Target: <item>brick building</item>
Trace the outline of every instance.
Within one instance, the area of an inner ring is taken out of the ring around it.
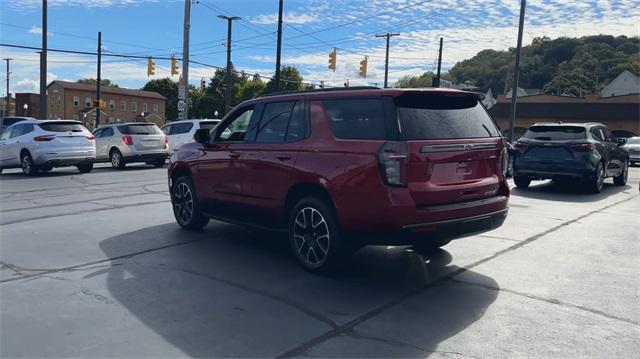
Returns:
[[[160,126],[166,122],[165,113],[165,97],[155,92],[103,86],[101,90],[101,99],[104,103],[101,113],[101,123],[133,121],[140,122],[153,122]],[[65,119],[72,119],[84,122],[88,128],[92,129],[94,119],[97,109],[94,103],[96,99],[96,86],[63,81],[54,81],[47,87],[47,118],[52,119],[60,118]]]
[[[595,95],[588,95],[583,98],[549,95],[539,95],[518,97],[518,101],[516,109],[516,120],[514,131],[516,138],[525,132],[526,128],[538,122],[599,122],[609,127],[614,133],[640,135],[640,94],[628,94],[628,95],[608,97],[599,97]],[[510,100],[503,95],[498,97],[497,102],[489,111],[504,131],[508,130],[508,123],[510,111]]]
[[[40,118],[40,102],[39,104],[40,95],[36,93],[15,93],[15,116],[29,117]]]

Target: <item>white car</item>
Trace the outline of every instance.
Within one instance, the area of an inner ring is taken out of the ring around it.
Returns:
[[[629,137],[624,147],[628,150],[629,154],[629,162],[633,165],[640,164],[640,137],[632,137],[630,139]]]
[[[169,150],[172,152],[178,150],[183,145],[187,143],[193,142],[193,137],[196,131],[203,128],[212,129],[220,123],[221,119],[196,119],[192,120],[176,121],[169,123],[162,127],[162,131],[168,136],[169,146]]]
[[[48,171],[55,167],[76,166],[80,172],[85,173],[92,170],[96,152],[95,137],[80,122],[65,120],[51,120],[47,121],[33,120],[23,120],[6,128],[0,136],[0,171],[5,168],[22,168],[23,173],[30,176],[35,175],[40,171]]]

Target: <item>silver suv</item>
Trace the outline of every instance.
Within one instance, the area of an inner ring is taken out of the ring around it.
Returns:
[[[111,162],[112,166],[117,169],[122,169],[127,163],[136,162],[143,162],[159,167],[163,166],[169,154],[167,136],[162,133],[158,126],[152,123],[119,123],[105,125],[94,131],[96,139],[96,162]]]
[[[21,168],[26,175],[35,175],[41,171],[48,171],[55,167],[76,166],[80,172],[84,173],[92,170],[95,157],[95,143],[94,136],[80,122],[64,120],[47,121],[33,120],[21,120],[5,129],[0,136],[0,171],[4,168]]]

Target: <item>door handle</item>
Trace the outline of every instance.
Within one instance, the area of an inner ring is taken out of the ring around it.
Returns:
[[[291,158],[291,156],[284,154],[278,154],[280,155],[276,155],[276,158],[281,161],[290,160]]]
[[[238,152],[229,152],[229,157],[234,159],[238,159],[240,157],[240,153]]]

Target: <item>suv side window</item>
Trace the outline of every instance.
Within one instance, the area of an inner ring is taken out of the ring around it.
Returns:
[[[24,135],[29,133],[33,131],[33,125],[29,124],[19,124],[14,126],[10,137],[12,138]]]
[[[336,138],[347,139],[382,140],[386,138],[386,134],[384,114],[384,109],[382,99],[347,99],[343,100],[323,100],[325,111],[331,122],[331,128]]]
[[[600,128],[593,128],[591,131],[592,136],[598,141],[604,141],[604,136]]]
[[[192,128],[193,127],[193,123],[186,122],[184,123],[180,123],[174,124],[171,126],[171,130],[170,135],[183,134],[189,132]]]
[[[605,141],[611,142],[615,142],[614,136],[611,133],[608,128],[604,127],[600,129],[603,133]]]
[[[114,132],[113,127],[108,127],[103,130],[102,137],[109,137],[114,135]]]
[[[166,125],[161,128],[162,132],[166,135],[169,135],[172,127],[174,125]]]
[[[285,142],[288,125],[295,102],[291,101],[292,102],[285,102],[269,103],[265,105],[257,131],[256,143],[280,143]]]
[[[0,140],[4,141],[5,140],[9,139],[10,137],[11,131],[12,133],[12,128],[7,128],[1,133],[0,138]]]
[[[254,111],[254,106],[250,106],[239,110],[231,116],[233,117],[230,121],[216,128],[216,136],[215,141],[226,142],[244,142],[246,132]]]

